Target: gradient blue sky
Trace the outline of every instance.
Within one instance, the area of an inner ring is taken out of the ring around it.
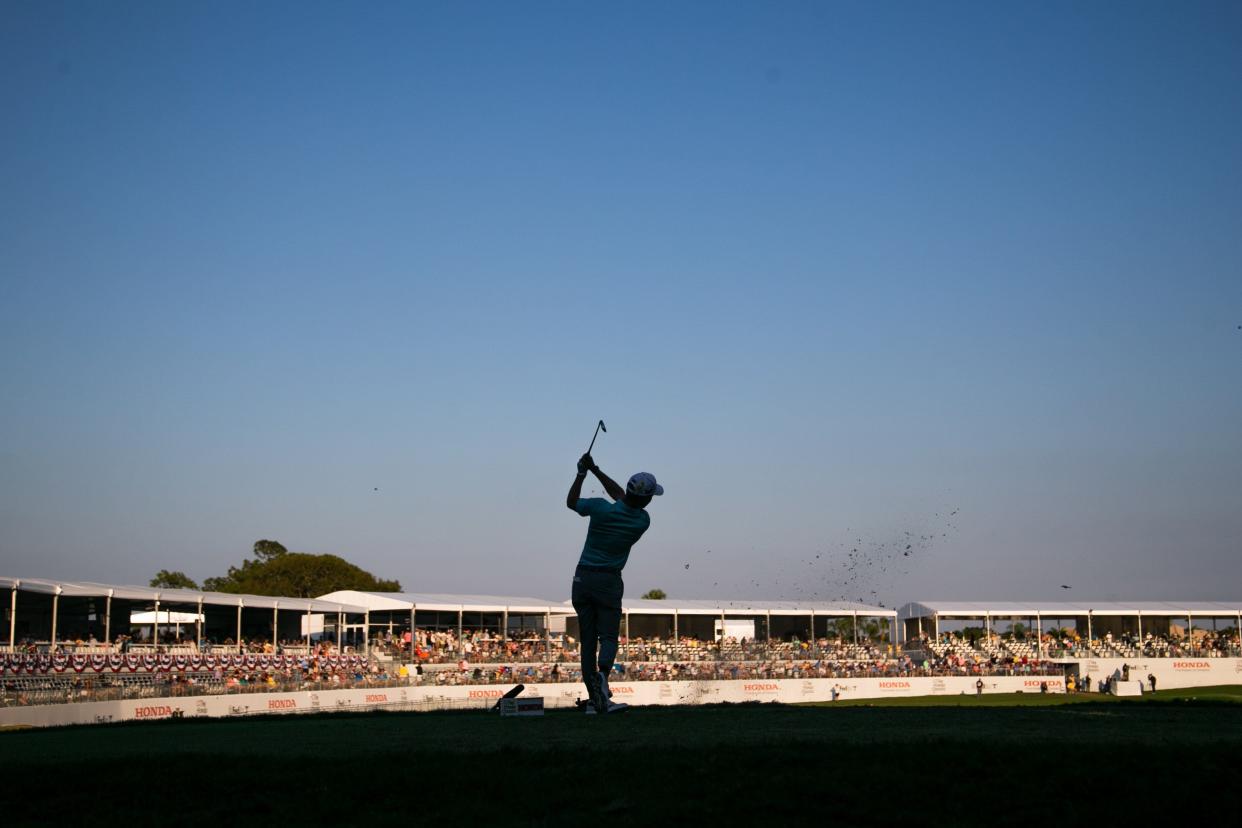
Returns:
[[[617,479],[646,468],[667,486],[626,574],[631,595],[656,585],[679,597],[844,597],[891,603],[930,597],[1237,599],[1242,578],[1242,5],[1235,3],[366,3],[3,3],[0,14],[0,567],[6,575],[144,582],[160,567],[220,575],[264,536],[300,551],[338,553],[411,589],[564,596],[586,524],[563,507],[564,493],[598,418],[609,423],[595,456]]]

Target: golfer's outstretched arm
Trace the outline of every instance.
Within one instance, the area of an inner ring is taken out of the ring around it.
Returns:
[[[591,470],[599,480],[608,495],[615,500],[621,500],[625,495],[625,490],[609,477],[596,465]]]
[[[585,479],[586,472],[582,471],[577,473],[567,495],[566,505],[570,510],[577,511],[577,503],[581,496],[581,491],[583,483]]]

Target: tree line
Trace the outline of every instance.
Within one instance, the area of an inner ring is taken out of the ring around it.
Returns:
[[[381,579],[336,555],[289,552],[285,546],[275,540],[261,539],[253,545],[253,558],[244,559],[240,566],[230,566],[225,576],[207,578],[202,582],[201,589],[213,592],[310,598],[340,590],[351,590],[381,592],[400,592],[401,586],[398,580]],[[199,584],[183,572],[161,569],[150,582],[151,587],[200,589]]]

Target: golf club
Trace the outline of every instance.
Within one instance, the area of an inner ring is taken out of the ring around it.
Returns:
[[[596,438],[601,429],[607,434],[607,430],[603,420],[601,419],[598,424],[587,452],[587,455],[591,453]]]

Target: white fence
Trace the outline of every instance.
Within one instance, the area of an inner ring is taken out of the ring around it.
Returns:
[[[413,687],[242,694],[218,696],[179,697],[18,707],[0,710],[0,725],[47,726],[188,717],[214,717],[338,711],[491,708],[509,687],[465,685],[448,687]],[[615,700],[635,705],[671,705],[753,701],[793,703],[831,700],[835,685],[839,698],[848,699],[975,693],[975,677],[918,677],[900,678],[729,680],[611,683]],[[986,676],[984,693],[1039,692],[1041,683],[1047,682],[1049,692],[1065,692],[1062,680],[1057,677],[1025,676]],[[581,684],[528,684],[524,695],[540,695],[548,708],[571,707],[585,693]]]
[[[0,709],[0,726],[46,726],[183,717],[225,717],[264,714],[378,710],[423,710],[491,707],[508,686],[459,685],[239,694],[44,705]],[[830,701],[835,686],[840,699],[852,699],[975,694],[976,676],[945,677],[893,677],[837,679],[779,679],[613,682],[614,700],[637,705],[668,705],[758,701],[790,703]],[[1094,682],[1129,664],[1131,680],[1146,682],[1149,673],[1157,677],[1157,690],[1242,683],[1242,659],[1187,659],[1080,659],[1061,663],[1078,664],[1080,675],[1090,675]],[[985,693],[1040,692],[1041,683],[1047,683],[1049,693],[1064,693],[1064,681],[1058,676],[983,676]],[[542,696],[548,708],[568,707],[585,694],[581,683],[529,684],[524,694]]]
[[[1090,676],[1094,683],[1119,671],[1124,674],[1125,666],[1129,666],[1129,678],[1147,683],[1149,675],[1156,677],[1156,689],[1177,689],[1195,687],[1242,684],[1242,658],[1188,658],[1110,658],[1057,660],[1064,665],[1077,664],[1080,677]]]

